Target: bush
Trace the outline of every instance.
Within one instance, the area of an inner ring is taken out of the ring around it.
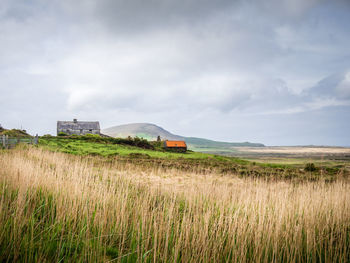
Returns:
[[[127,155],[131,158],[137,158],[146,159],[150,159],[151,157],[150,155],[142,153],[131,153]]]
[[[134,146],[135,146],[146,149],[154,149],[154,147],[145,139],[137,137],[135,137],[133,141],[134,142]]]
[[[100,138],[102,137],[98,134],[85,134],[85,137],[92,138]]]
[[[314,163],[307,163],[305,166],[304,170],[307,171],[312,172],[317,170],[316,165],[315,167]]]
[[[154,150],[155,148],[150,142],[145,139],[136,137],[134,138],[122,138],[102,137],[100,136],[95,134],[77,135],[68,135],[64,132],[60,132],[56,138],[64,140],[68,139],[75,140],[79,140],[83,141],[96,143],[113,144],[118,144],[134,146],[145,149]]]

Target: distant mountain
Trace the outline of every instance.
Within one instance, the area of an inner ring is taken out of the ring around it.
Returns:
[[[182,136],[175,135],[156,125],[148,123],[131,123],[133,124],[128,124],[111,127],[103,130],[101,132],[109,136],[122,138],[130,136],[133,137],[137,136],[142,137],[148,140],[156,140],[159,135],[162,139],[175,140],[183,140]]]
[[[260,143],[240,142],[223,142],[210,140],[201,138],[191,137],[187,137],[173,134],[166,130],[154,124],[146,123],[131,123],[133,124],[128,124],[110,127],[102,130],[102,133],[112,137],[119,137],[121,138],[130,136],[133,137],[137,136],[144,138],[148,140],[156,140],[158,135],[163,140],[167,139],[170,140],[185,140],[189,148],[189,149],[201,152],[235,152],[234,147],[264,147],[264,145]]]

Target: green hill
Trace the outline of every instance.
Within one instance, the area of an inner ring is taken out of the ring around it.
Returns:
[[[119,137],[121,138],[130,136],[133,137],[137,136],[144,138],[148,140],[156,140],[159,135],[163,141],[166,139],[171,140],[185,140],[189,148],[189,149],[201,152],[210,152],[214,153],[221,152],[235,152],[234,147],[264,147],[264,145],[260,143],[240,142],[223,142],[217,141],[201,138],[191,137],[187,137],[173,134],[166,130],[154,124],[146,123],[135,123],[131,124],[127,124],[123,125],[115,126],[102,130],[102,133],[114,137]]]
[[[156,125],[148,123],[133,123],[131,124],[127,124],[123,125],[115,126],[102,130],[102,133],[112,137],[117,137],[124,138],[129,136],[134,137],[136,136],[144,138],[148,140],[156,140],[159,135],[162,139],[175,140],[183,140],[182,136],[175,135]]]
[[[0,136],[5,135],[6,135],[10,137],[17,137],[15,138],[24,137],[22,138],[32,137],[32,136],[28,134],[25,130],[15,129],[8,130],[3,128],[0,125]]]

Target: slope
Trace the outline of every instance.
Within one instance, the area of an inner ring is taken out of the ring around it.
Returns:
[[[166,130],[154,124],[146,123],[134,123],[116,126],[115,126],[102,130],[102,133],[114,137],[121,137],[121,138],[130,136],[133,137],[137,136],[142,137],[148,140],[156,140],[159,135],[163,141],[166,139],[171,140],[184,140],[189,145],[189,149],[201,152],[233,152],[235,151],[234,147],[242,147],[246,146],[253,147],[263,147],[264,145],[260,143],[240,142],[223,142],[206,139],[202,138],[192,137],[187,137],[173,134]]]

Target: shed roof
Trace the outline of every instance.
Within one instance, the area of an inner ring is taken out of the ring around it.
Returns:
[[[186,142],[184,141],[170,141],[166,140],[165,142],[165,146],[168,147],[181,147],[179,148],[187,147]]]
[[[86,130],[100,130],[100,126],[98,121],[92,121],[94,122],[88,121],[57,121],[57,128],[60,129],[70,129],[77,130],[81,129]]]

